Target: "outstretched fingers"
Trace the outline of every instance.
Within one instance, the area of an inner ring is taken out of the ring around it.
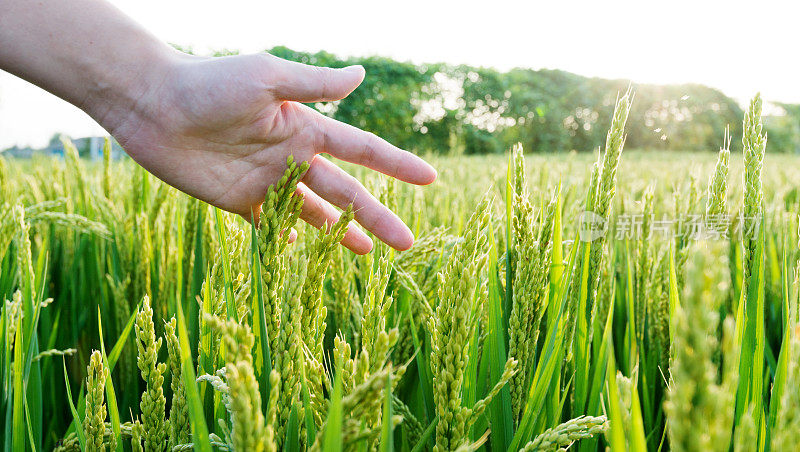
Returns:
[[[352,203],[357,222],[381,240],[397,250],[406,250],[412,246],[414,239],[412,232],[397,215],[377,200],[360,182],[330,161],[321,156],[316,155],[303,179],[304,183],[317,194],[331,203],[343,209]]]
[[[341,213],[327,201],[323,199],[307,186],[302,183],[296,189],[305,196],[300,218],[315,227],[319,228],[326,224],[334,224],[339,218]],[[372,240],[361,230],[356,225],[351,224],[348,229],[341,244],[357,254],[365,254],[372,250]]]
[[[316,151],[328,153],[339,159],[365,166],[405,182],[420,185],[426,185],[431,183],[438,177],[435,169],[421,158],[410,152],[400,149],[375,135],[331,118],[319,114],[317,119],[322,137],[322,148]]]

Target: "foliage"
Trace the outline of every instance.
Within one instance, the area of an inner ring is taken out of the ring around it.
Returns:
[[[267,191],[258,226],[179,194],[128,161],[89,165],[77,158],[1,162],[4,197],[0,201],[0,292],[3,333],[0,337],[0,441],[7,450],[354,450],[605,450],[784,450],[798,443],[798,222],[800,173],[791,157],[768,153],[757,97],[745,116],[744,159],[729,151],[727,138],[719,155],[666,154],[655,164],[651,154],[621,151],[641,94],[618,95],[603,155],[539,156],[516,149],[510,157],[433,158],[441,170],[434,194],[372,178],[380,200],[393,207],[418,233],[416,246],[397,253],[380,244],[370,256],[356,256],[334,247],[354,217],[346,208],[337,223],[316,230],[296,221],[304,199],[294,190],[307,164],[289,159],[284,177]],[[715,226],[700,220],[705,212],[718,219],[739,210],[755,217]],[[593,241],[582,235],[588,209],[606,233]],[[758,226],[756,235],[740,234],[736,225]],[[296,227],[301,237],[290,245],[285,230]],[[364,169],[347,166],[358,176],[368,177]],[[632,231],[633,216],[644,231]],[[701,197],[700,179],[709,181]]]

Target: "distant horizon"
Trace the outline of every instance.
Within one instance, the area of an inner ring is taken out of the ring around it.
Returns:
[[[161,40],[189,47],[201,54],[224,49],[237,49],[246,54],[283,45],[293,49],[313,53],[322,50],[344,57],[379,56],[417,64],[435,62],[494,68],[504,72],[516,67],[536,70],[551,68],[585,76],[651,85],[699,84],[718,90],[742,105],[759,90],[767,101],[800,105],[800,64],[792,56],[798,41],[794,33],[793,7],[777,0],[766,0],[756,7],[715,0],[704,2],[678,0],[664,7],[628,0],[535,4],[520,1],[500,0],[491,3],[408,0],[402,8],[390,8],[364,0],[332,3],[315,0],[269,4],[232,0],[224,5],[176,0],[164,3],[112,0],[113,4],[138,21]],[[105,133],[102,129],[81,111],[8,74],[0,72],[0,148],[43,144],[56,132],[77,136]]]
[[[53,129],[52,133],[45,136],[35,136],[28,142],[8,142],[4,140],[4,136],[0,133],[0,151],[15,147],[24,148],[42,149],[46,147],[54,135],[63,135],[73,139],[106,136],[110,135],[102,127],[77,108],[29,83],[5,72],[0,71],[0,120],[4,111],[2,91],[4,77],[14,79],[14,83],[26,85],[30,89],[41,92],[42,96],[68,110],[73,110],[74,117],[83,120],[89,127],[85,129],[73,129],[79,132],[71,132]],[[736,97],[715,86],[697,82],[656,83],[638,82],[622,77],[613,78],[584,74],[559,68],[546,67],[515,66],[507,68],[501,68],[490,66],[472,66],[483,68],[493,69],[503,73],[507,73],[514,70],[551,71],[559,71],[591,79],[598,79],[612,81],[629,81],[635,89],[638,86],[655,86],[660,87],[690,85],[701,86],[718,91],[735,101],[744,109],[751,98],[756,92],[744,97]],[[392,58],[385,55],[378,54],[356,55],[345,55],[323,49],[315,50],[304,50],[278,44],[262,51],[265,52],[276,47],[285,47],[295,51],[310,53],[326,52],[343,59],[354,58]],[[765,98],[764,113],[765,117],[779,112],[777,104],[800,105],[800,102],[783,102]],[[197,55],[206,56],[222,51],[237,52],[237,49],[206,49],[202,52],[198,52],[193,48],[179,44],[171,44],[190,51]],[[395,59],[395,61],[411,63],[418,66],[430,64],[466,65],[466,63],[455,63],[444,61],[415,61],[411,59]],[[0,132],[4,126],[0,121]]]

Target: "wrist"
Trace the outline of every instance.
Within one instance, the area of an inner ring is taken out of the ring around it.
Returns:
[[[135,46],[125,54],[122,61],[111,63],[100,61],[92,65],[95,69],[91,70],[90,83],[86,91],[84,101],[78,106],[112,134],[133,121],[140,121],[151,115],[154,101],[161,97],[160,92],[185,55],[159,42]]]

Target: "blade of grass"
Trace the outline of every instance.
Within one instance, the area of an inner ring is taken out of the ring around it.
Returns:
[[[12,440],[11,442],[13,451],[23,451],[25,448],[25,443],[23,409],[24,394],[23,383],[23,378],[22,327],[18,316],[15,336],[14,357],[13,372],[14,370],[13,385],[13,409],[12,432]]]
[[[614,356],[613,346],[608,347],[608,371],[606,377],[607,401],[608,416],[610,427],[606,435],[606,440],[612,451],[623,451],[627,450],[620,403],[620,396],[616,381],[616,366]]]
[[[85,441],[85,436],[81,420],[78,412],[74,404],[68,379],[64,356],[62,354],[62,361],[66,392],[71,413],[72,413],[74,430],[78,438],[81,450],[85,450],[86,446]]]
[[[675,267],[674,253],[674,249],[672,245],[670,245],[669,252],[669,289],[668,293],[669,299],[669,307],[668,305],[669,317],[670,343],[674,342],[674,336],[675,332],[674,321],[676,317],[675,313],[680,304],[677,283],[677,279]]]
[[[744,411],[752,407],[756,424],[757,432],[761,428],[763,375],[762,371],[764,363],[764,260],[764,219],[759,230],[755,253],[753,260],[756,264],[751,277],[751,282],[746,286],[747,297],[744,304],[744,321],[742,333],[739,372],[740,379],[736,395],[736,414],[735,418],[737,425]]]
[[[435,428],[439,421],[438,415],[436,416],[423,433],[417,443],[410,452],[421,452],[425,447],[426,443],[429,439],[433,437],[433,433],[435,432]]]
[[[647,446],[641,409],[637,387],[638,386],[635,381],[631,388],[631,407],[630,414],[631,418],[630,433],[630,440],[631,450],[638,451],[647,451]]]
[[[304,361],[301,361],[300,365],[301,375],[301,391],[302,397],[306,437],[306,444],[313,444],[316,437],[316,425],[313,416],[313,408],[310,401],[310,396],[308,386],[306,382],[306,370]]]
[[[426,358],[426,354],[420,342],[418,335],[418,331],[413,317],[407,304],[405,304],[406,314],[411,326],[411,331],[413,343],[416,351],[415,357],[417,370],[422,389],[422,393],[426,415],[426,419],[431,419],[435,412],[433,404],[432,385],[432,381],[429,372],[429,364]]]
[[[488,267],[489,271],[488,326],[486,345],[491,352],[483,355],[489,359],[489,374],[492,381],[500,380],[507,358],[505,346],[506,341],[502,323],[502,313],[500,286],[497,270],[497,251],[496,242],[492,228],[489,228],[489,242],[490,246]],[[490,440],[493,450],[506,450],[511,442],[513,435],[513,418],[509,388],[505,386],[497,397],[492,400],[489,407],[489,418],[493,427],[491,432]]]
[[[324,436],[323,449],[329,452],[342,452],[342,427],[343,423],[342,400],[342,384],[340,367],[342,363],[337,362],[336,366],[337,368],[330,403]]]
[[[177,308],[178,331],[180,346],[181,369],[186,395],[186,401],[188,408],[192,438],[194,449],[203,452],[212,452],[207,425],[203,408],[196,382],[196,378],[189,345],[187,328],[182,308],[179,302]]]
[[[128,337],[133,328],[134,322],[135,324],[136,315],[141,306],[141,300],[136,306],[129,318],[127,323],[116,342],[107,358],[108,360],[107,366],[109,370],[109,373],[113,372],[115,366],[123,350],[124,346],[127,342]]]
[[[380,446],[380,452],[394,452],[394,440],[392,416],[392,398],[391,373],[387,373],[386,381],[384,391],[384,395],[382,419],[381,437]]]
[[[287,424],[286,437],[284,444],[284,450],[287,452],[300,452],[300,427],[298,409],[298,403],[293,404]],[[324,444],[326,451],[336,449],[328,449],[328,443]]]
[[[223,213],[219,208],[214,208],[216,229],[220,245],[220,254],[222,258],[224,285],[224,296],[226,304],[226,313],[228,318],[238,320],[236,314],[230,271],[230,257],[228,253]]]
[[[112,433],[116,439],[115,443],[117,452],[123,452],[123,443],[121,433],[119,412],[114,388],[109,365],[109,361],[105,351],[102,326],[102,320],[99,305],[98,308],[98,326],[102,357],[106,371],[105,380],[105,385],[109,417],[111,421]]]
[[[532,439],[536,422],[543,405],[550,386],[554,378],[558,378],[563,364],[562,357],[566,347],[564,343],[565,323],[564,311],[566,302],[565,295],[571,281],[571,275],[567,273],[567,277],[562,278],[561,285],[558,291],[559,299],[554,301],[554,306],[558,306],[558,310],[552,322],[549,322],[544,344],[529,391],[522,419],[507,451],[512,452],[517,452],[522,446]],[[574,263],[578,247],[573,246],[567,268],[571,268]]]
[[[251,309],[253,313],[253,332],[256,339],[256,349],[253,356],[259,383],[259,388],[262,395],[262,411],[266,412],[271,389],[269,381],[269,376],[272,369],[271,352],[268,340],[263,294],[262,268],[257,243],[257,235],[255,224],[251,221],[251,248],[250,259],[252,284],[255,290],[252,301],[254,305]]]

